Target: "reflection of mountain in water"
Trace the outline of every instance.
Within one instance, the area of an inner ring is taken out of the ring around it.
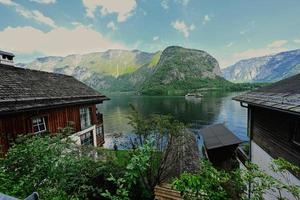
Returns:
[[[111,100],[105,103],[98,108],[104,115],[104,121],[105,133],[124,133],[124,135],[131,133],[132,129],[128,123],[128,116],[133,112],[128,104],[132,104],[144,117],[152,114],[161,114],[165,115],[169,114],[173,116],[177,119],[189,125],[193,131],[197,133],[202,127],[216,123],[225,123],[227,127],[233,131],[237,136],[244,140],[247,140],[246,133],[246,109],[240,107],[239,103],[231,100],[232,96],[237,95],[236,93],[226,93],[218,91],[206,93],[201,101],[197,103],[188,101],[183,97],[157,96],[110,96]],[[109,140],[109,136],[108,135],[106,142]]]

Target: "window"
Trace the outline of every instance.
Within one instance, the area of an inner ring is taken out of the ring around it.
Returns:
[[[99,136],[103,136],[103,127],[101,126],[96,126],[96,135]]]
[[[32,119],[33,131],[34,133],[38,133],[46,131],[47,127],[46,129],[46,124],[45,117],[36,117]]]
[[[82,130],[91,126],[91,120],[90,113],[90,109],[86,107],[87,108],[81,108],[80,111],[80,116],[81,126],[81,130]]]
[[[80,136],[81,145],[93,145],[93,135],[91,131],[86,133],[85,133],[81,135]]]

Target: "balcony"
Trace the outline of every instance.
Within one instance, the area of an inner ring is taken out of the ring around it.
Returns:
[[[0,64],[8,65],[13,66],[15,66],[14,61],[12,60],[0,58]]]
[[[76,144],[81,145],[91,145],[97,147],[96,127],[96,126],[97,125],[93,125],[89,127],[70,136],[70,137]]]
[[[97,124],[96,127],[96,140],[97,146],[103,146],[104,142],[105,144],[104,135],[104,130],[103,123],[99,124]]]
[[[101,113],[97,113],[96,116],[97,121],[96,124],[99,125],[103,124],[103,114]]]

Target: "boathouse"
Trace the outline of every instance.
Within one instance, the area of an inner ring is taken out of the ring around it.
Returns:
[[[229,170],[235,169],[236,167],[234,164],[238,162],[236,159],[236,151],[239,145],[243,142],[228,129],[222,124],[215,124],[201,129],[201,133],[203,137],[204,143],[204,151],[207,158],[214,166],[220,169]]]
[[[96,104],[99,104],[108,99],[107,97],[94,90],[71,76],[15,67],[12,60],[14,54],[0,51],[0,143],[0,149],[3,155],[6,153],[11,144],[15,142],[17,135],[24,134],[40,134],[49,133],[54,134],[60,132],[65,126],[72,126],[74,133],[71,137],[76,140],[77,144],[85,145],[102,146],[104,142],[103,118],[101,113],[97,109]]]

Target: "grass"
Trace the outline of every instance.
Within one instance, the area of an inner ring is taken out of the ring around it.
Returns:
[[[131,150],[117,150],[117,151],[110,149],[99,148],[98,151],[99,154],[107,161],[111,161],[116,162],[119,166],[126,167],[133,153],[133,151]]]

